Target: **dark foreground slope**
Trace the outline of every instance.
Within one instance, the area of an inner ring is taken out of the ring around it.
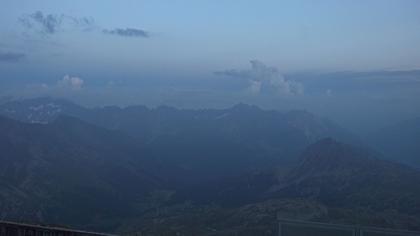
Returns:
[[[133,206],[149,192],[163,185],[164,181],[156,175],[160,172],[156,165],[140,154],[130,138],[122,134],[102,129],[69,117],[60,117],[48,125],[28,124],[18,122],[5,118],[0,118],[0,208],[2,219],[12,220],[75,225],[101,224],[102,220],[116,219],[120,217],[128,217],[135,213]]]

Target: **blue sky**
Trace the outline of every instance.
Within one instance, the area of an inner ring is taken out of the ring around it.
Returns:
[[[320,74],[341,71],[383,71],[420,69],[420,0],[334,0],[308,1],[253,0],[223,1],[219,0],[149,1],[106,1],[102,0],[42,1],[3,0],[0,4],[0,96],[10,95],[16,97],[48,95],[69,97],[85,104],[135,104],[158,105],[164,103],[179,106],[225,106],[242,101],[268,107],[307,109],[333,116],[339,114],[345,102],[353,104],[362,103],[371,104],[361,109],[369,110],[373,107],[384,114],[402,114],[406,117],[417,115],[415,107],[419,100],[419,84],[417,75],[400,78],[385,76],[378,80],[369,76],[357,79],[337,76],[332,79],[324,79]],[[338,108],[333,113],[319,108],[321,104],[330,103]],[[249,64],[253,60],[262,65]]]
[[[361,70],[384,69],[403,69],[420,67],[420,30],[419,1],[413,0],[323,1],[216,1],[73,1],[31,1],[7,0],[2,2],[0,27],[3,43],[24,51],[28,54],[28,58],[47,63],[48,57],[45,52],[53,54],[63,54],[59,61],[72,60],[81,64],[88,60],[94,60],[105,65],[111,64],[126,69],[142,67],[152,70],[164,67],[180,71],[203,72],[245,65],[250,59],[258,59],[281,68],[285,71],[308,70]],[[40,10],[45,14],[64,14],[75,17],[88,17],[94,19],[97,26],[103,28],[135,28],[147,30],[152,35],[147,39],[124,39],[100,35],[96,32],[78,32],[73,28],[52,35],[47,39],[42,39],[32,36],[31,40],[47,40],[58,45],[44,45],[40,42],[20,42],[16,39],[22,31],[17,19],[26,14],[30,14]]]

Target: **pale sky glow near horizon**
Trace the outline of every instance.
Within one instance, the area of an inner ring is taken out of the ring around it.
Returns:
[[[152,106],[166,104],[182,107],[225,107],[238,102],[245,102],[276,109],[307,109],[355,126],[358,121],[375,122],[374,116],[387,116],[396,120],[420,115],[418,107],[420,99],[420,73],[409,73],[375,76],[356,73],[356,78],[340,72],[403,71],[420,69],[420,0],[360,0],[282,1],[278,0],[198,1],[191,0],[167,1],[102,1],[96,0],[46,1],[1,0],[0,7],[0,96],[28,97],[49,95],[69,98],[83,104],[93,105],[116,104],[144,104]],[[356,113],[373,112],[368,118],[361,116],[354,121],[347,116]],[[339,72],[333,77],[330,72]]]

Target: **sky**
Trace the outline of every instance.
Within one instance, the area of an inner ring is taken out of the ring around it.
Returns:
[[[90,106],[110,104],[126,105],[139,104],[154,106],[165,104],[181,107],[225,107],[240,102],[252,103],[269,109],[304,109],[333,118],[344,124],[361,129],[365,126],[378,125],[419,115],[420,84],[420,1],[414,0],[257,0],[224,1],[220,0],[180,0],[118,1],[98,0],[46,1],[0,0],[0,97],[11,96],[16,98],[39,96],[65,97]]]

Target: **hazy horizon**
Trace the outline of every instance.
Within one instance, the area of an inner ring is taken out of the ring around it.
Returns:
[[[182,108],[222,108],[241,102],[257,105],[269,109],[304,109],[335,120],[340,123],[360,131],[419,116],[420,86],[420,29],[419,2],[414,0],[328,1],[317,3],[310,1],[234,1],[205,1],[198,3],[194,1],[126,1],[122,3],[107,1],[76,1],[68,2],[46,1],[3,1],[0,19],[0,96],[11,96],[17,98],[49,96],[66,98],[87,106],[140,104],[154,106],[165,104]]]

